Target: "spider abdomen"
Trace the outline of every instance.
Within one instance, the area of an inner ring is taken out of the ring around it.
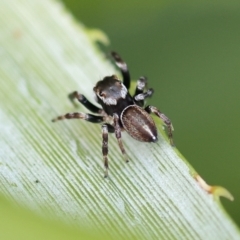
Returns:
[[[155,124],[153,120],[150,116],[145,110],[140,107],[136,105],[130,105],[124,109],[120,117],[121,122],[123,126],[123,127],[130,136],[139,141],[146,142],[155,142],[158,140],[157,137],[157,129]]]

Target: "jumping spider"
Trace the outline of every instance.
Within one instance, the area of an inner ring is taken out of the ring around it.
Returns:
[[[65,119],[83,119],[92,123],[103,123],[102,128],[102,151],[105,169],[105,177],[108,177],[108,132],[115,133],[120,148],[126,162],[128,161],[121,137],[121,131],[126,131],[130,136],[139,141],[146,142],[155,142],[158,140],[157,135],[157,129],[153,120],[149,114],[152,113],[161,118],[166,125],[168,130],[168,135],[171,145],[173,145],[172,133],[173,129],[171,122],[167,117],[154,106],[148,106],[143,108],[145,99],[153,95],[153,89],[144,90],[146,86],[147,79],[144,77],[140,77],[138,81],[134,96],[131,96],[128,91],[130,84],[130,74],[127,65],[116,52],[112,52],[111,54],[116,64],[121,71],[123,79],[123,84],[115,75],[103,77],[103,80],[98,81],[96,85],[93,89],[95,93],[97,102],[102,106],[102,109],[98,108],[86,99],[85,96],[76,91],[70,94],[69,93],[69,98],[72,102],[76,99],[92,112],[99,115],[86,114],[78,112],[70,113],[60,116],[52,120],[53,122]]]

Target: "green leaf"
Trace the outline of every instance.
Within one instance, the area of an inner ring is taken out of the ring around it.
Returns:
[[[1,133],[0,168],[1,194],[20,205],[47,219],[56,219],[62,223],[82,229],[90,234],[95,232],[98,237],[107,236],[112,239],[239,239],[239,230],[224,211],[215,196],[229,194],[225,189],[222,193],[220,188],[208,188],[175,148],[171,147],[162,128],[162,122],[154,118],[159,127],[159,140],[157,144],[139,143],[123,132],[123,141],[130,160],[127,165],[123,160],[114,135],[110,136],[109,145],[110,175],[108,179],[103,178],[104,171],[101,150],[101,126],[83,121],[65,121],[52,123],[51,119],[62,114],[75,111],[88,112],[82,105],[76,110],[68,100],[66,95],[77,89],[94,103],[92,89],[96,82],[105,76],[115,74],[116,70],[103,53],[98,50],[95,44],[96,39],[107,41],[105,35],[99,31],[90,31],[75,21],[64,9],[60,3],[48,0],[38,0],[32,1],[24,0],[14,2],[4,0],[0,2],[0,119]],[[6,201],[1,201],[0,207],[4,208]],[[28,216],[24,215],[24,221],[29,220]],[[203,189],[207,190],[217,194],[210,194]],[[2,222],[1,228],[7,224]],[[59,226],[59,232],[64,230]]]

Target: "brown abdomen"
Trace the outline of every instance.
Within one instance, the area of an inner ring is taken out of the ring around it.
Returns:
[[[140,107],[136,105],[130,105],[124,109],[120,117],[123,127],[130,136],[139,141],[148,142],[156,142],[157,140],[157,131],[156,126],[153,120],[150,116],[145,110]]]

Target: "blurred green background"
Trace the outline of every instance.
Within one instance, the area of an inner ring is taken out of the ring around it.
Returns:
[[[239,129],[240,115],[239,111],[240,99],[239,95],[240,83],[240,1],[181,1],[162,1],[158,0],[142,1],[117,1],[101,0],[97,1],[89,0],[64,0],[65,5],[76,17],[88,27],[101,29],[109,36],[111,43],[109,50],[114,50],[120,53],[127,62],[131,71],[132,79],[136,79],[143,74],[149,78],[149,86],[155,89],[154,97],[147,103],[157,106],[172,120],[175,129],[174,138],[177,147],[190,163],[209,184],[225,186],[235,197],[234,203],[222,198],[222,203],[233,218],[240,226],[240,192],[239,188],[240,178],[239,142],[240,144]]]

